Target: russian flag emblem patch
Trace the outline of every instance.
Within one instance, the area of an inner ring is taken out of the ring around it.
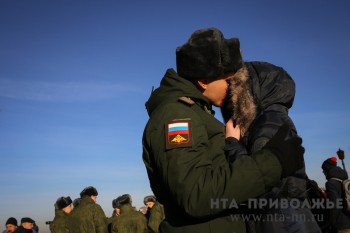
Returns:
[[[189,120],[185,121],[173,121],[167,124],[166,123],[166,128],[167,140],[166,138],[167,143],[166,148],[169,149],[179,147],[191,147],[192,145],[191,139],[190,122]]]

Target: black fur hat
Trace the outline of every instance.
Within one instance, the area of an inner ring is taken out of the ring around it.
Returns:
[[[5,226],[9,224],[16,226],[17,226],[18,223],[17,222],[16,218],[12,217],[10,217],[6,222]]]
[[[209,80],[214,80],[223,75],[230,73],[234,73],[243,66],[243,63],[240,48],[240,43],[238,38],[225,39],[221,31],[215,28],[210,28],[206,29],[201,29],[194,32],[186,43],[176,49],[177,72],[182,77],[192,81],[208,79]]]
[[[83,196],[97,196],[98,194],[97,189],[92,186],[87,186],[89,187],[83,188],[85,189],[81,191],[80,195],[81,199]]]
[[[322,167],[323,170],[328,172],[330,169],[337,166],[337,158],[333,156],[333,157],[327,159],[323,162],[321,167]]]
[[[80,205],[81,199],[82,198],[77,198],[73,200],[73,206],[74,208],[78,207],[79,203]]]
[[[115,208],[120,208],[122,205],[129,204],[131,205],[132,204],[132,200],[130,195],[129,194],[126,194],[122,195],[118,197],[112,201],[112,207]]]
[[[156,197],[154,195],[151,195],[144,197],[144,204],[146,205],[147,202],[156,202]]]
[[[36,222],[32,219],[28,217],[25,217],[21,219],[21,223],[34,223]]]
[[[113,209],[118,208],[120,208],[118,201],[117,203],[117,198],[112,200],[112,205]]]
[[[55,208],[59,210],[60,210],[66,207],[72,203],[72,201],[70,197],[70,196],[65,197],[61,196],[63,197],[59,197],[56,202],[55,204]]]

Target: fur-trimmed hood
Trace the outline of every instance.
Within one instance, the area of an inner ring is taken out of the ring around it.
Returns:
[[[244,67],[243,67],[236,73],[232,79],[228,80],[229,84],[227,95],[226,102],[221,109],[223,117],[226,122],[232,116],[236,124],[240,125],[242,137],[245,135],[254,120],[262,111],[266,110],[269,106],[277,104],[281,105],[289,109],[293,104],[295,93],[295,84],[289,74],[280,67],[264,62],[246,62]]]
[[[232,116],[235,123],[240,125],[241,135],[245,135],[245,134],[252,122],[256,116],[256,106],[249,87],[249,74],[246,65],[237,72],[235,74],[232,78],[228,80],[228,84],[229,84],[226,98],[225,103],[221,110],[222,110],[222,114],[225,121],[226,121]]]

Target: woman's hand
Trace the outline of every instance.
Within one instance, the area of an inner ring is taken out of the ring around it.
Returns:
[[[229,118],[231,119],[227,121],[226,126],[226,133],[225,137],[227,138],[229,137],[233,137],[237,139],[239,142],[241,134],[239,125],[236,124],[235,128],[234,126],[234,122],[232,118]]]

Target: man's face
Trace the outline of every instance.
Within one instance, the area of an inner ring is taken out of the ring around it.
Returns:
[[[115,208],[115,212],[116,216],[120,216],[120,209],[119,208]]]
[[[6,231],[9,233],[10,233],[14,232],[17,228],[18,227],[12,224],[7,224],[6,227]]]
[[[67,207],[63,208],[63,211],[68,214],[73,210],[72,204],[68,205]]]
[[[91,199],[95,201],[93,202],[96,202],[97,196],[91,196]]]
[[[153,207],[154,203],[155,202],[146,202],[146,207],[151,209]]]
[[[203,95],[207,97],[213,105],[219,107],[223,106],[224,101],[227,93],[228,88],[228,84],[227,80],[232,77],[232,73],[231,75],[227,75],[223,76],[216,80],[207,82],[203,85],[201,85],[204,90]]]
[[[33,229],[33,225],[34,227],[33,223],[25,222],[23,223],[22,224],[23,228],[27,229],[31,229],[29,230]]]

